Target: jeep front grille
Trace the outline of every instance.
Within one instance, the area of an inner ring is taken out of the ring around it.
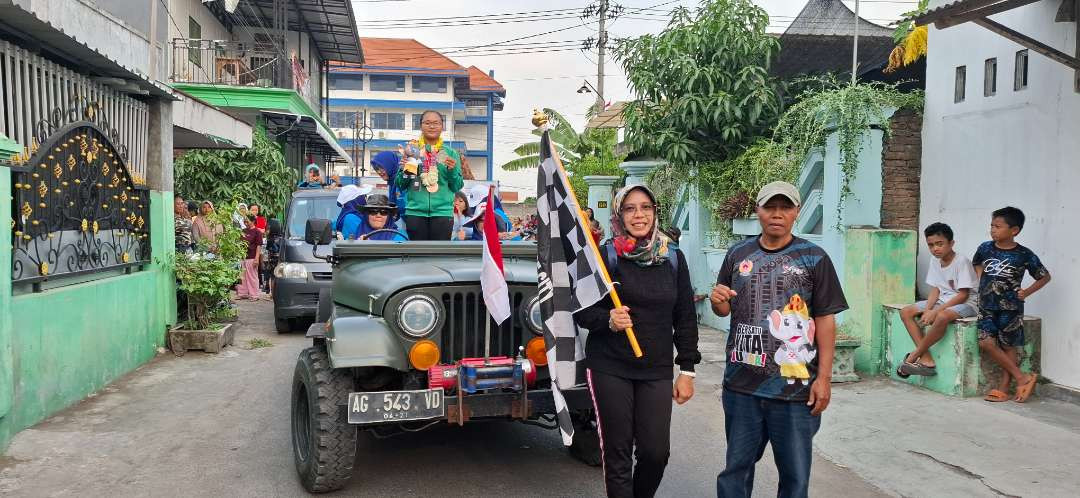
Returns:
[[[448,287],[433,290],[432,294],[439,296],[446,316],[441,332],[440,348],[443,362],[452,362],[463,358],[482,357],[484,353],[484,343],[485,329],[483,320],[488,317],[482,295],[476,287],[463,288]],[[510,293],[512,314],[500,327],[492,321],[491,334],[491,347],[490,351],[492,356],[514,356],[532,334],[523,322],[525,318],[519,308],[535,293],[535,289],[511,288]]]

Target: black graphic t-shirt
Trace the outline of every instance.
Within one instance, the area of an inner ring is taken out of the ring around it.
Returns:
[[[796,236],[786,247],[776,250],[767,250],[761,247],[756,236],[740,242],[729,249],[716,282],[732,288],[738,294],[730,301],[732,309],[730,331],[727,342],[727,363],[724,380],[725,389],[761,397],[789,401],[803,401],[808,400],[809,388],[816,377],[818,365],[814,318],[841,312],[849,308],[830,258],[821,247]]]
[[[1030,249],[1018,244],[1013,249],[1002,249],[996,246],[993,241],[986,241],[979,246],[972,260],[975,266],[983,265],[983,269],[979,283],[979,305],[981,309],[990,310],[1023,311],[1023,302],[1016,293],[1020,291],[1025,269],[1036,281],[1050,273],[1036,255]]]

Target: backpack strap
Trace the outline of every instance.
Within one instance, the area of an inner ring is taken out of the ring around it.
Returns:
[[[605,261],[609,274],[612,272],[617,265],[617,255],[613,244],[610,240],[603,245],[604,251]]]
[[[677,283],[678,277],[678,253],[674,247],[669,250],[668,258],[671,268]]]

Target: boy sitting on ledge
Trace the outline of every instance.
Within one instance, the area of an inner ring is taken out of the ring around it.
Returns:
[[[953,230],[946,224],[938,222],[928,226],[924,231],[927,246],[935,260],[930,265],[927,276],[927,284],[934,287],[927,299],[905,307],[901,312],[901,318],[915,345],[914,351],[905,356],[895,372],[902,378],[917,375],[931,376],[936,375],[936,364],[928,348],[943,338],[949,324],[960,318],[976,316],[975,297],[971,291],[976,285],[976,275],[970,259],[954,252]],[[930,329],[924,333],[926,325]]]

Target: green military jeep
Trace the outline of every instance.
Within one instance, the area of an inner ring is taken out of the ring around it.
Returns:
[[[300,353],[293,379],[291,421],[295,464],[303,485],[310,493],[337,490],[350,480],[356,456],[358,431],[365,430],[385,436],[404,431],[418,431],[439,424],[461,425],[473,420],[508,420],[557,429],[556,414],[550,386],[537,293],[536,245],[530,242],[508,242],[503,245],[504,268],[514,314],[499,327],[488,318],[480,285],[482,247],[480,242],[440,242],[336,241],[332,248],[325,247],[331,236],[328,219],[308,221],[305,238],[318,256],[332,263],[332,286],[320,295],[318,317],[307,333],[314,344]],[[601,463],[592,402],[585,387],[563,390],[577,432],[569,453],[592,466]]]

